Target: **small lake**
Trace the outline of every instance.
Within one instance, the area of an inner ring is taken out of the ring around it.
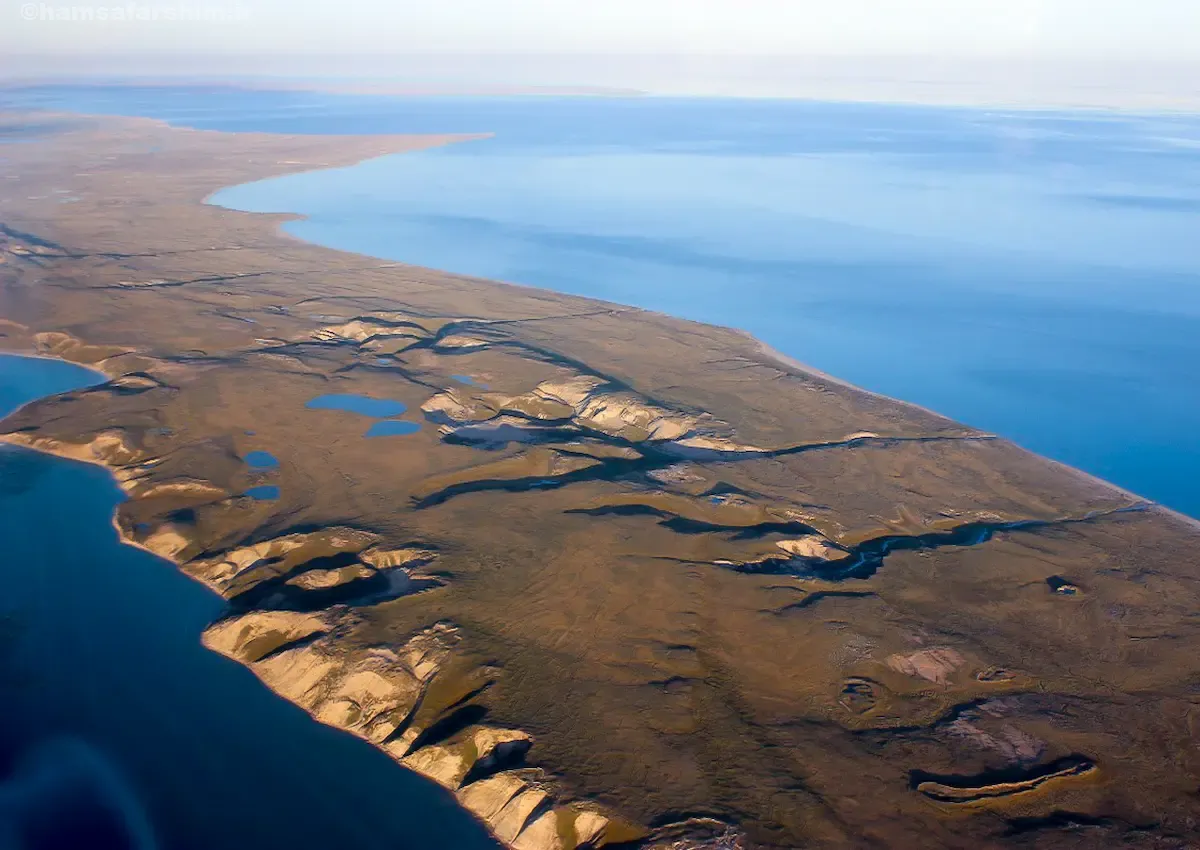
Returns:
[[[394,850],[497,850],[497,845],[442,789],[404,769],[363,741],[315,722],[302,711],[271,693],[246,669],[201,647],[200,632],[224,611],[223,601],[158,557],[119,542],[111,515],[124,496],[106,470],[15,447],[0,446],[0,534],[6,547],[0,562],[0,687],[0,777],[32,745],[60,736],[84,740],[124,776],[166,850],[231,850],[235,848]],[[96,373],[54,360],[0,354],[0,417],[36,398],[97,383]]]
[[[245,463],[252,468],[258,470],[273,469],[279,467],[279,462],[271,453],[261,450],[257,450],[247,453],[244,459]]]
[[[401,402],[387,399],[379,399],[357,394],[327,394],[315,398],[306,403],[307,408],[317,410],[330,410],[350,412],[374,418],[383,418],[403,414],[408,407]]]
[[[259,485],[251,488],[244,493],[244,495],[259,501],[271,501],[279,499],[281,492],[280,487],[273,485]]]
[[[409,435],[418,432],[421,428],[420,423],[400,420],[388,420],[375,423],[369,428],[365,436],[370,437],[399,436]]]

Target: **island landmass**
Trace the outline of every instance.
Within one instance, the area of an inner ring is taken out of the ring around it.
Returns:
[[[239,213],[204,203],[223,186],[462,141],[464,136],[283,136],[184,130],[146,119],[0,113],[4,152],[0,177],[0,348],[60,357],[102,370],[108,382],[27,405],[0,426],[6,441],[106,466],[128,494],[114,520],[125,541],[160,555],[228,601],[228,615],[206,630],[205,645],[248,666],[267,686],[322,721],[368,740],[406,767],[439,782],[508,846],[528,850],[612,847],[1183,847],[1200,842],[1200,589],[1194,521],[929,411],[857,389],[774,354],[744,333],[614,304],[363,257],[301,242],[278,231],[289,215]]]

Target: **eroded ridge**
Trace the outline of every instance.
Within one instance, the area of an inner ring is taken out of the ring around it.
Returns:
[[[914,788],[925,796],[942,803],[957,804],[976,804],[993,799],[1031,793],[1055,783],[1087,777],[1097,769],[1090,760],[1077,756],[1072,756],[1032,768],[996,772],[992,774],[972,777],[938,777],[915,771],[911,781]]]

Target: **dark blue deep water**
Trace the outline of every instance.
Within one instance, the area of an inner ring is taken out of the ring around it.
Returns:
[[[98,753],[144,813],[164,850],[230,850],[234,848],[420,850],[496,848],[481,828],[436,786],[403,769],[367,743],[321,725],[267,690],[248,670],[201,647],[200,632],[223,612],[223,601],[161,559],[120,543],[111,518],[123,495],[105,470],[0,444],[0,697],[0,845],[6,823],[9,768],[40,746],[65,738]],[[96,383],[97,374],[59,361],[0,355],[0,417],[32,399]],[[69,794],[55,806],[58,819],[68,819],[75,804]],[[80,850],[107,850],[90,835],[87,841],[65,845]]]
[[[197,128],[303,133],[492,132],[491,139],[224,190],[212,202],[246,210],[303,212],[308,218],[286,225],[293,234],[339,249],[602,298],[746,329],[785,353],[859,385],[929,407],[1200,517],[1200,505],[1200,225],[1200,116],[691,99],[483,98],[403,98],[266,92],[43,88],[8,97],[15,105],[149,115]]]

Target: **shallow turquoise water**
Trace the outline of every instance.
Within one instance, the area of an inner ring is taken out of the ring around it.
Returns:
[[[247,669],[202,648],[199,634],[225,610],[223,601],[158,557],[120,543],[111,518],[123,495],[105,470],[9,446],[0,446],[0,584],[0,783],[12,762],[40,742],[64,737],[85,741],[122,774],[146,812],[163,850],[229,850],[233,848],[423,850],[496,848],[483,829],[436,786],[405,770],[363,741],[316,723],[302,711],[271,693]],[[97,383],[103,376],[61,361],[0,355],[0,417],[36,398]],[[78,849],[108,850],[109,844],[89,843]]]
[[[1200,282],[1200,116],[934,108],[774,101],[550,98],[400,98],[257,92],[46,88],[21,95],[17,105],[149,115],[200,128],[309,133],[494,132],[491,139],[227,189],[212,201],[239,209],[303,213],[288,231],[334,248],[617,301],[748,330],[782,352],[862,386],[938,410],[1200,517]]]

